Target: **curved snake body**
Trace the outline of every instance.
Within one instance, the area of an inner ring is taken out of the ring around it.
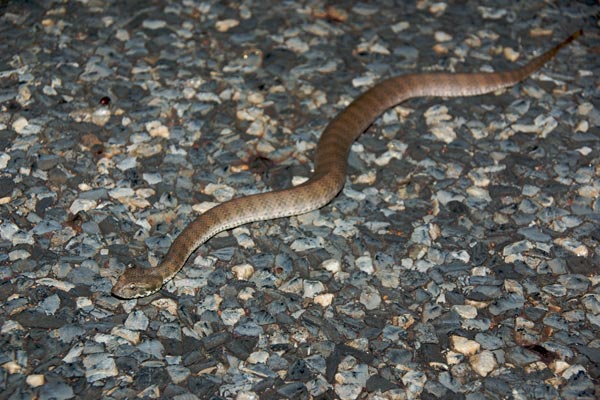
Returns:
[[[113,295],[122,298],[134,298],[147,296],[157,291],[177,274],[191,254],[203,243],[219,232],[252,222],[302,214],[319,208],[330,202],[341,190],[345,182],[347,166],[347,157],[353,142],[363,132],[386,110],[410,98],[429,96],[441,96],[448,97],[481,95],[511,86],[524,79],[552,58],[564,46],[580,35],[581,31],[574,34],[558,45],[518,69],[491,73],[421,73],[398,76],[383,81],[361,95],[331,121],[321,136],[316,151],[314,173],[308,181],[295,187],[233,199],[223,203],[205,212],[188,225],[174,241],[163,261],[158,267],[152,268],[133,267],[126,270],[118,279],[112,289]]]

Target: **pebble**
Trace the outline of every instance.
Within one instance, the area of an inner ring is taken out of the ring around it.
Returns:
[[[589,253],[588,249],[585,245],[578,241],[571,238],[558,238],[554,240],[554,244],[555,243],[569,251],[575,255],[579,257],[587,257]]]
[[[298,252],[301,252],[317,248],[322,248],[324,244],[323,238],[319,237],[317,238],[307,238],[295,240],[290,246],[291,249]]]
[[[120,327],[115,327],[111,330],[111,334],[122,338],[126,340],[132,344],[133,345],[139,344],[140,340],[140,333],[126,328]]]
[[[360,302],[364,305],[367,310],[373,310],[379,308],[381,304],[382,300],[381,295],[375,289],[371,288],[367,288],[366,290],[362,292],[360,298]]]
[[[163,20],[144,20],[143,23],[143,27],[147,29],[154,30],[158,29],[163,28],[167,26],[167,22]]]
[[[341,271],[341,264],[339,260],[337,259],[329,259],[324,261],[321,265],[321,268],[323,268],[328,271],[332,273],[337,273]]]
[[[323,293],[325,294],[320,294],[315,296],[314,298],[314,302],[320,305],[324,308],[329,307],[332,303],[334,299],[335,298],[333,294],[329,293]]]
[[[318,281],[303,280],[303,297],[308,298],[313,298],[317,295],[320,294],[325,291],[325,287],[322,282]]]
[[[454,350],[464,355],[473,355],[478,352],[480,348],[480,344],[473,340],[470,340],[464,337],[454,335],[450,337],[452,344]]]
[[[92,200],[80,199],[76,199],[71,205],[69,209],[69,212],[74,215],[80,212],[81,211],[88,211],[91,209],[96,207],[97,203],[96,201]]]
[[[477,315],[477,308],[471,305],[454,305],[453,308],[461,317],[468,319],[472,319],[476,317]]]
[[[27,384],[32,387],[37,387],[42,386],[45,382],[45,380],[44,375],[38,374],[33,374],[35,375],[31,375],[27,376],[26,381]]]
[[[248,264],[242,264],[232,267],[232,271],[236,276],[238,279],[243,280],[247,280],[251,278],[254,273],[254,268],[252,265]]]
[[[236,324],[240,321],[241,317],[245,315],[244,310],[240,308],[236,309],[228,309],[222,310],[221,315],[221,319],[223,323],[227,326],[232,326]]]
[[[67,384],[62,382],[49,382],[40,388],[40,394],[39,396],[40,400],[51,400],[49,399],[64,400],[74,398],[75,394],[73,388]]]
[[[485,377],[497,368],[498,364],[495,357],[494,358],[494,353],[488,350],[483,350],[483,351],[470,357],[469,358],[469,363],[471,367],[478,374]]]
[[[157,359],[162,359],[165,352],[165,349],[161,342],[157,340],[147,340],[140,343],[137,347],[139,350]]]
[[[235,194],[235,190],[231,187],[226,185],[219,184],[215,184],[209,183],[204,189],[205,194],[213,196],[217,202],[221,203],[232,199]]]
[[[358,257],[355,262],[358,269],[368,274],[373,274],[374,270],[374,268],[373,261],[371,257],[367,255],[359,257]]]
[[[436,31],[434,34],[434,39],[438,42],[445,42],[450,41],[452,40],[452,36],[449,34],[445,32],[441,31]]]
[[[141,331],[146,330],[149,324],[149,320],[147,316],[141,311],[133,311],[128,317],[125,322],[124,326],[128,329],[136,331]]]
[[[237,20],[233,19],[224,19],[226,20],[217,21],[215,25],[217,31],[222,32],[226,32],[232,28],[233,28],[239,25],[241,23]]]
[[[600,295],[593,293],[591,294],[587,294],[583,296],[581,300],[586,309],[590,311],[592,314],[596,315],[600,314]]]
[[[159,327],[157,334],[158,337],[180,341],[182,340],[182,334],[180,326],[178,324],[171,323],[167,324],[164,324]]]
[[[82,361],[85,369],[85,374],[86,380],[90,383],[118,375],[119,371],[113,358],[108,353],[99,353],[95,354],[90,354],[85,356]]]

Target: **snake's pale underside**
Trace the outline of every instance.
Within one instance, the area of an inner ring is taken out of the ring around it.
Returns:
[[[523,80],[555,56],[560,49],[580,35],[580,31],[572,35],[549,51],[533,59],[523,66],[514,70],[489,73],[425,73],[409,74],[386,79],[361,95],[331,121],[321,136],[316,151],[313,175],[306,182],[295,187],[233,199],[223,203],[205,212],[188,225],[174,241],[161,264],[154,268],[143,268],[136,266],[125,270],[112,288],[113,295],[127,299],[147,296],[157,291],[177,274],[191,254],[203,243],[219,232],[252,222],[302,214],[319,208],[330,202],[341,190],[345,182],[347,167],[347,157],[353,142],[386,110],[410,98],[429,96],[440,96],[447,97],[480,95],[513,85]]]

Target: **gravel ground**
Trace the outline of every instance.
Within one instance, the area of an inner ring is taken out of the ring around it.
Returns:
[[[519,1],[500,9],[495,1],[266,2],[49,0],[45,1],[0,1],[0,385],[0,399],[126,399],[131,398],[210,399],[590,399],[600,397],[600,41],[597,2]],[[124,302],[109,295],[114,280],[128,265],[156,266],[177,234],[199,213],[230,198],[290,186],[310,175],[315,142],[330,119],[360,93],[385,77],[415,71],[487,71],[514,68],[580,28],[586,33],[530,79],[508,90],[476,98],[412,100],[387,112],[353,145],[347,187],[330,205],[309,214],[247,225],[215,236],[199,249],[173,281],[151,297]]]

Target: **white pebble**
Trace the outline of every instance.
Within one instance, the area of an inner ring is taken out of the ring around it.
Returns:
[[[116,326],[111,330],[111,334],[126,340],[127,341],[132,344],[135,345],[139,344],[140,340],[140,333],[126,328],[122,326]]]
[[[155,185],[161,182],[162,182],[162,177],[160,173],[143,173],[142,177],[147,183],[151,185]]]
[[[154,120],[147,123],[146,123],[145,127],[147,132],[153,137],[169,138],[170,136],[170,130],[159,121],[158,120]]]
[[[381,304],[382,300],[381,296],[378,291],[371,287],[367,286],[361,291],[360,298],[360,303],[364,305],[367,310],[373,310],[378,308]]]
[[[91,122],[98,126],[104,126],[109,121],[111,116],[111,112],[110,108],[101,106],[94,110],[91,114]]]
[[[588,249],[585,245],[578,241],[574,239],[568,238],[558,238],[554,240],[554,244],[555,243],[566,249],[575,255],[581,257],[587,257],[589,253]]]
[[[125,171],[129,169],[135,168],[137,162],[135,157],[128,157],[118,162],[116,165],[117,168],[122,171]]]
[[[337,273],[337,272],[341,271],[341,264],[339,260],[335,259],[329,259],[322,262],[321,267],[332,273]]]
[[[236,324],[245,313],[243,309],[241,308],[237,308],[233,309],[227,309],[223,310],[221,314],[221,318],[223,322],[226,326],[232,326]]]
[[[474,371],[481,376],[485,377],[497,367],[497,362],[492,352],[488,350],[485,350],[480,353],[470,357],[469,362]]]
[[[74,215],[81,211],[88,211],[95,208],[97,204],[96,201],[87,199],[75,199],[69,208],[69,212]]]
[[[230,29],[239,25],[240,21],[233,19],[224,19],[226,20],[217,21],[215,25],[215,28],[220,32],[226,32]]]
[[[14,131],[20,134],[23,132],[25,128],[29,123],[27,119],[23,117],[19,117],[12,123],[12,127]]]
[[[28,259],[31,255],[28,251],[24,250],[17,250],[13,251],[8,254],[9,258],[10,261],[14,261]],[[13,242],[13,244],[17,244],[15,243]]]
[[[285,43],[288,48],[296,53],[303,53],[307,52],[309,49],[309,45],[297,37],[295,37],[287,40]]]
[[[219,96],[218,97],[215,93],[205,92],[201,92],[196,95],[196,99],[202,102],[214,102],[220,105],[221,101],[221,100]]]
[[[479,350],[481,346],[478,342],[457,335],[453,335],[449,338],[451,339],[452,347],[455,351],[465,355],[471,355],[475,354]]]
[[[7,154],[3,152],[4,153],[0,153],[0,170],[6,168],[8,164],[8,161],[10,161],[11,157]]]
[[[209,183],[204,189],[204,193],[208,195],[212,195],[217,201],[222,202],[230,200],[234,196],[235,190],[231,187],[226,185]]]
[[[124,324],[126,328],[137,331],[141,331],[146,330],[149,324],[149,320],[147,316],[141,311],[134,311],[130,313]]]
[[[45,383],[45,379],[44,375],[40,374],[35,374],[27,376],[26,381],[27,384],[32,387],[38,387],[44,384]]]
[[[477,315],[477,308],[471,305],[454,305],[453,308],[460,316],[466,319],[472,319],[476,317]]]
[[[269,357],[269,353],[266,351],[257,351],[252,353],[248,356],[247,361],[248,362],[252,364],[261,363],[266,363]]]
[[[115,37],[119,40],[124,42],[130,40],[130,36],[127,30],[123,29],[118,29],[116,32]]]
[[[125,188],[116,188],[108,192],[109,196],[113,198],[122,200],[122,199],[134,196],[135,192],[131,188],[127,188],[123,187]]]
[[[254,273],[254,269],[252,265],[248,264],[240,264],[233,267],[232,268],[233,273],[234,273],[238,280],[248,280]]]
[[[12,241],[13,235],[14,237],[15,233],[19,231],[19,227],[16,224],[8,222],[3,222],[0,226],[0,236],[2,239]]]
[[[320,305],[324,308],[330,306],[334,298],[334,295],[330,293],[323,293],[325,294],[320,294],[314,297],[314,301],[315,303]]]
[[[321,236],[316,238],[304,238],[295,240],[290,246],[292,250],[300,252],[316,248],[322,248],[324,245],[324,240]]]
[[[375,76],[368,74],[370,75],[366,75],[359,77],[353,79],[352,82],[353,87],[358,88],[356,87],[372,86],[375,82]]]
[[[143,27],[149,29],[154,30],[162,28],[166,26],[167,25],[166,21],[162,20],[144,20],[143,23]]]
[[[441,31],[436,31],[434,34],[434,39],[438,42],[446,42],[452,40],[452,36],[449,34],[445,32]]]
[[[373,274],[374,270],[372,259],[370,256],[361,256],[356,259],[355,263],[358,268],[362,271],[370,275]]]
[[[306,280],[303,283],[303,297],[308,298],[313,298],[317,295],[325,291],[325,287],[322,282],[318,281]]]

